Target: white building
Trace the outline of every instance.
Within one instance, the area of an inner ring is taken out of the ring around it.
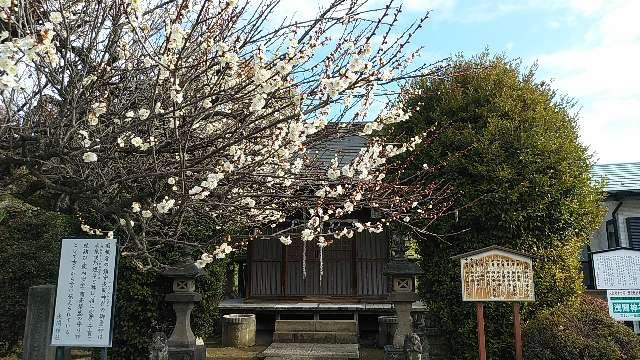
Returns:
[[[604,181],[606,194],[604,204],[607,209],[607,213],[600,227],[593,236],[589,245],[584,250],[582,255],[584,283],[587,290],[595,290],[594,274],[592,268],[592,253],[615,248],[625,248],[640,249],[640,162],[636,163],[628,163],[597,165],[592,169],[592,178],[596,181]],[[597,296],[606,297],[603,291],[596,291],[591,293]]]
[[[630,163],[599,165],[594,166],[592,174],[595,181],[604,180],[607,194],[604,204],[608,210],[605,219],[600,228],[594,235],[591,241],[591,251],[596,251],[619,247],[640,249],[640,162],[638,163]]]

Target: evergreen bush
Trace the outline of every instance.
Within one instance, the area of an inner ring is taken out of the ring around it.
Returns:
[[[426,275],[420,279],[420,296],[432,311],[447,338],[452,359],[477,359],[477,342],[474,305],[461,302],[460,262],[451,260],[451,256],[493,245],[500,245],[538,257],[534,263],[536,302],[525,304],[523,316],[525,321],[535,312],[577,299],[583,288],[579,254],[602,220],[601,189],[592,184],[590,176],[592,161],[587,149],[578,140],[577,123],[572,101],[559,95],[546,83],[535,80],[535,69],[523,70],[518,63],[484,53],[473,58],[455,57],[446,64],[440,74],[415,81],[405,93],[404,104],[413,111],[409,120],[398,124],[390,131],[383,134],[388,140],[397,142],[427,131],[435,132],[435,136],[415,157],[415,167],[403,171],[417,172],[427,168],[433,178],[452,187],[456,199],[450,214],[444,214],[427,228],[432,235],[418,234],[426,239],[419,241],[419,250]],[[512,306],[506,303],[486,303],[485,311],[488,359],[513,359]]]
[[[525,348],[524,357],[529,360],[625,360],[640,359],[640,337],[629,328],[611,318],[608,313],[607,303],[599,299],[586,296],[576,303],[568,303],[546,311],[529,321],[524,329]]]

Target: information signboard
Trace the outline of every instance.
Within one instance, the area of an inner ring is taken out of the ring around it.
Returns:
[[[92,347],[111,347],[112,310],[116,264],[117,243],[115,239],[64,239],[62,244],[51,345],[55,346]]]
[[[640,251],[629,249],[617,249],[592,253],[593,261],[593,265],[597,289],[623,289],[627,290],[640,289]]]
[[[532,264],[531,258],[500,249],[492,249],[482,252],[461,256],[461,272],[463,301],[535,301]]]
[[[623,321],[640,321],[640,290],[607,290],[607,294],[609,313],[612,318]]]

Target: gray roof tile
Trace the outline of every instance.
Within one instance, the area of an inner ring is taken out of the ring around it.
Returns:
[[[599,180],[604,179],[606,182],[605,190],[610,193],[623,192],[640,192],[640,162],[636,162],[634,163],[624,163],[610,164],[594,165],[591,172],[592,178],[595,180]]]

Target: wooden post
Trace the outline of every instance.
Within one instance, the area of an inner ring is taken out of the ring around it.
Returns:
[[[513,306],[513,318],[514,322],[515,350],[516,360],[523,360],[522,347],[521,324],[520,309],[520,303],[514,301]]]
[[[485,336],[484,331],[484,323],[483,302],[476,302],[477,322],[478,345],[479,351],[479,360],[486,360]]]

